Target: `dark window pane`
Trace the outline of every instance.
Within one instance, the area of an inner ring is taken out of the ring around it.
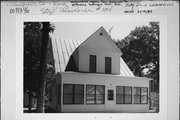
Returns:
[[[134,95],[134,103],[140,103],[140,100],[141,96],[139,95]]]
[[[89,85],[87,85],[86,89],[87,89],[86,93],[89,94],[95,94],[95,86]]]
[[[98,95],[100,94],[96,95],[96,103],[103,104],[104,102],[104,95]]]
[[[128,104],[132,103],[132,96],[130,95],[125,95],[125,103]]]
[[[127,94],[131,95],[131,89],[133,88],[129,87],[125,87],[125,94]]]
[[[73,95],[64,95],[64,102],[62,103],[67,104],[73,104]]]
[[[74,85],[74,93],[77,94],[83,94],[84,92],[84,86],[82,85]]]
[[[112,90],[108,90],[108,100],[113,100],[114,98],[114,91]]]
[[[73,85],[71,84],[64,84],[63,89],[64,93],[67,94],[73,94]]]
[[[77,104],[83,104],[84,102],[84,95],[82,94],[78,94],[74,96],[74,103]]]
[[[95,103],[95,95],[86,95],[86,103],[93,104]]]
[[[105,57],[105,73],[111,73],[111,57]]]
[[[117,86],[116,89],[116,93],[119,94],[123,94],[123,86]]]
[[[135,91],[135,95],[140,95],[141,94],[140,87],[135,87],[134,90]]]
[[[141,103],[145,103],[143,104],[147,103],[147,99],[148,99],[146,95],[142,95],[144,96],[141,96]]]
[[[122,104],[123,102],[123,94],[118,94],[120,95],[116,95],[116,102]]]
[[[104,86],[100,85],[97,85],[96,88],[96,94],[104,94]]]
[[[94,55],[90,55],[90,68],[89,66],[90,72],[96,72],[96,56]]]
[[[146,88],[141,88],[141,95],[147,95],[148,93],[148,89]]]

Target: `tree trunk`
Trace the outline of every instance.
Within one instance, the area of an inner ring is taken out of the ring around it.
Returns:
[[[44,111],[44,100],[45,92],[46,72],[46,63],[47,49],[49,37],[49,29],[50,23],[48,22],[43,22],[42,35],[42,39],[41,52],[40,67],[40,75],[39,75],[40,77],[38,85],[38,89],[37,104],[37,113],[43,113]]]
[[[32,95],[31,91],[28,92],[29,98],[29,103],[28,108],[28,112],[31,113],[32,103]]]

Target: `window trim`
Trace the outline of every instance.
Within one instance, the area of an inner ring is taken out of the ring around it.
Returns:
[[[134,100],[134,104],[148,104],[149,100],[148,99],[148,87],[134,87],[134,90],[136,88],[140,88],[140,96],[139,94],[140,98],[140,103],[135,103],[135,102]],[[147,98],[146,103],[142,103],[141,99],[142,97],[143,96],[147,96]],[[147,90],[147,95],[142,95],[142,88],[146,88]],[[135,94],[134,95],[135,97]]]
[[[132,91],[132,86],[116,86],[116,104],[132,104],[132,94],[133,96]],[[130,103],[126,103],[125,100],[125,95],[131,95],[131,102]],[[117,97],[118,95],[122,95],[123,97],[123,103],[118,103],[117,101]],[[117,94],[117,87],[123,87],[123,94]],[[125,94],[125,87],[130,87],[131,89],[131,94]]]
[[[101,104],[99,105],[104,104],[105,104],[105,85],[96,85],[90,84],[86,84],[86,99],[85,97],[86,101],[86,104],[89,105],[94,105]],[[88,96],[87,91],[87,86],[95,86],[95,92],[94,96],[95,94],[94,103],[87,103],[87,94]],[[98,86],[103,86],[104,92],[104,94],[96,94],[96,87]],[[96,95],[103,95],[103,103],[96,103]]]
[[[77,104],[84,104],[84,84],[70,84],[67,83],[63,84],[63,105],[69,105],[74,104],[72,105]],[[73,102],[71,103],[64,103],[64,85],[73,85],[73,92],[72,90],[73,94],[72,92],[72,98]],[[74,90],[75,86],[76,85],[82,85],[83,87],[83,95],[82,93],[83,97],[83,103],[75,103],[75,88]]]

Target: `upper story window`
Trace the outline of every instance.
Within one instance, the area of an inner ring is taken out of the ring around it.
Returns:
[[[90,63],[89,67],[90,65],[89,70],[89,71],[94,73],[95,71],[96,73],[96,55],[90,55],[90,61],[89,59]]]
[[[105,57],[105,73],[110,74],[111,72],[111,57]]]

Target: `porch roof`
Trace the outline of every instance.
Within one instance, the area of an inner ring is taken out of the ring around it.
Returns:
[[[82,75],[82,73],[84,74],[83,75],[89,76],[87,75],[92,76],[101,76],[114,77],[118,77],[125,78],[123,77],[127,78],[130,78],[142,80],[148,80],[149,81],[153,79],[151,78],[144,77],[130,76],[124,76],[116,74],[110,74],[96,73],[83,72],[78,72],[70,71],[64,71],[66,72],[61,72],[62,76],[64,74],[69,74]]]

